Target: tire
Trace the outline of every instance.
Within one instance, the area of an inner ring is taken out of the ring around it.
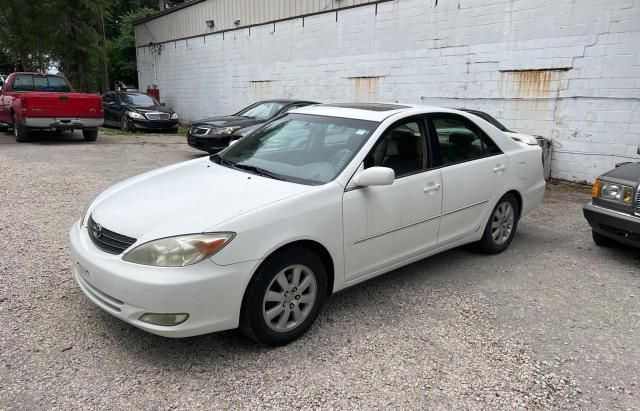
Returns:
[[[126,115],[123,115],[120,122],[120,127],[121,131],[125,132],[129,132],[130,130],[129,123],[128,123]]]
[[[482,238],[477,244],[480,251],[489,254],[497,254],[507,249],[514,238],[519,220],[519,214],[520,212],[517,200],[513,194],[505,194],[498,202],[492,212],[486,225]]]
[[[16,115],[14,113],[13,118],[13,123],[14,135],[16,139],[16,141],[20,143],[29,141],[29,131],[28,127],[18,124]]]
[[[240,329],[249,338],[261,345],[276,346],[287,344],[302,336],[314,323],[326,299],[327,293],[327,274],[326,269],[320,257],[308,249],[301,247],[293,247],[281,251],[270,257],[261,265],[247,287],[241,310]]]
[[[619,244],[619,243],[612,239],[596,232],[592,230],[592,237],[595,244],[600,247],[613,247]]]
[[[83,136],[85,141],[96,141],[98,136],[98,130],[96,129],[91,129],[87,130],[82,130]]]

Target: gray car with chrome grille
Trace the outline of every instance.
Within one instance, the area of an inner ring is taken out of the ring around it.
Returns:
[[[594,242],[600,246],[609,246],[619,244],[623,244],[640,247],[640,163],[626,163],[600,176],[593,185],[591,202],[583,207],[584,216],[591,226]]]

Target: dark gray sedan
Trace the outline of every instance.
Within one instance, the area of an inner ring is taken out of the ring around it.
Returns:
[[[293,109],[315,104],[315,102],[300,100],[267,100],[257,102],[233,115],[213,117],[200,120],[193,123],[187,135],[188,144],[193,147],[211,153],[215,153],[229,146],[230,142],[240,138],[281,114]]]
[[[584,206],[583,211],[585,217],[591,226],[594,242],[600,246],[611,246],[619,243],[634,246],[640,248],[640,163],[626,163],[600,176],[594,184],[592,192],[592,202]]]

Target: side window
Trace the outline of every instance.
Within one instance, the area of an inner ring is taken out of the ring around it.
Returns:
[[[376,144],[365,160],[365,168],[376,166],[392,168],[395,172],[396,178],[419,172],[426,169],[425,135],[424,129],[417,120],[395,125],[388,129]]]
[[[443,165],[447,165],[462,162],[468,161],[493,155],[500,154],[501,152],[497,145],[476,125],[467,119],[456,115],[441,114],[437,114],[432,116],[433,125],[437,134]]]
[[[103,96],[103,103],[107,105],[114,105],[116,102],[115,95],[112,93],[108,93]]]

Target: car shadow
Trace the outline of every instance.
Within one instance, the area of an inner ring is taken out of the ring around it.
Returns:
[[[461,248],[447,251],[409,265],[336,293],[328,299],[316,323],[304,336],[288,345],[274,348],[257,345],[237,330],[232,330],[192,337],[173,339],[154,335],[122,322],[106,313],[100,314],[100,319],[106,322],[101,326],[112,342],[124,355],[134,357],[150,365],[166,368],[168,361],[172,364],[192,364],[184,367],[188,372],[192,368],[218,368],[230,358],[244,357],[251,358],[274,352],[282,352],[297,355],[314,347],[322,346],[329,350],[332,343],[348,345],[349,341],[336,341],[335,333],[339,323],[335,318],[342,318],[341,322],[348,324],[358,324],[362,319],[362,313],[375,312],[380,301],[398,301],[404,298],[407,290],[427,287],[433,292],[451,287],[452,282],[467,281],[464,277],[474,275],[466,270],[459,270],[455,276],[443,274],[443,268],[450,266],[452,260],[463,261],[476,254]],[[400,312],[377,321],[375,327],[381,329],[388,326],[387,322],[392,323],[397,315],[404,315]]]

